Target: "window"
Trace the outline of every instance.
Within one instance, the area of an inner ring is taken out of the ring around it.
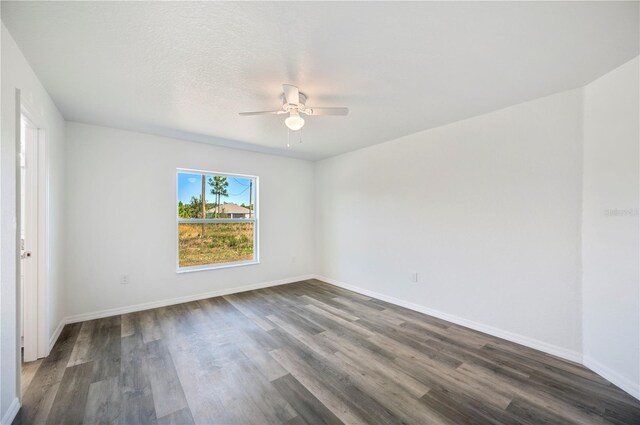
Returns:
[[[251,264],[258,263],[258,210],[256,205],[258,185],[258,179],[254,176],[238,175],[187,170],[177,170],[177,218],[178,262],[177,267],[179,272]]]

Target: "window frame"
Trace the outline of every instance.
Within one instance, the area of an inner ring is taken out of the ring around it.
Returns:
[[[260,264],[259,237],[259,177],[255,175],[212,171],[184,168],[176,168],[175,175],[175,199],[174,197],[175,213],[176,267],[176,273],[180,274],[184,273],[228,268],[255,265]],[[188,173],[206,175],[216,175],[233,178],[240,178],[251,179],[254,181],[253,206],[253,218],[249,219],[232,219],[228,218],[196,219],[180,219],[178,212],[179,190],[178,180],[181,173]],[[253,259],[249,260],[192,266],[180,267],[180,258],[179,225],[182,223],[190,223],[194,224],[209,223],[253,223]]]

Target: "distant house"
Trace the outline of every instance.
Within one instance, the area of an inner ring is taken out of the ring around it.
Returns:
[[[242,206],[232,203],[224,203],[218,207],[214,207],[207,210],[207,218],[216,218],[216,212],[217,214],[217,218],[229,218],[236,219],[251,218],[251,210]]]

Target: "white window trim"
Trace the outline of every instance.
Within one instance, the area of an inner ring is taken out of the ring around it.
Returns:
[[[221,269],[260,264],[259,239],[259,177],[254,175],[222,172],[183,168],[177,168],[175,176],[175,194],[174,203],[176,207],[175,213],[176,221],[175,229],[176,251],[176,273],[185,273],[201,271]],[[249,219],[180,219],[178,215],[178,175],[181,173],[192,173],[210,175],[218,175],[233,178],[251,178],[254,182],[253,218]],[[191,223],[195,224],[206,223],[244,223],[249,222],[254,223],[253,229],[254,233],[254,244],[253,248],[254,258],[251,260],[194,266],[180,267],[179,260],[179,223]]]

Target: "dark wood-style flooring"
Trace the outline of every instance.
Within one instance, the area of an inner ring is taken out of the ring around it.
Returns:
[[[23,406],[13,424],[308,424],[603,424],[640,424],[640,402],[584,367],[500,339],[313,280],[113,317],[67,325],[50,355],[41,362],[23,398]]]

